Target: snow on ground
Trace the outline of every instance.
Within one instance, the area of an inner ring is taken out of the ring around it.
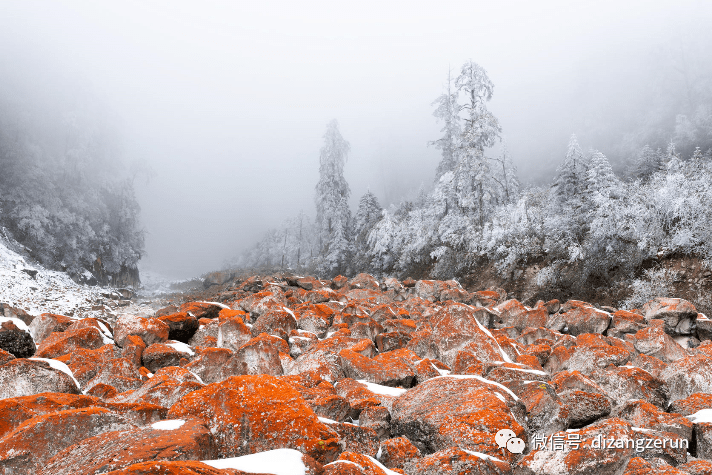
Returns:
[[[186,421],[178,419],[171,420],[163,420],[152,424],[151,427],[157,430],[175,430],[179,428],[184,425]]]
[[[103,297],[110,289],[99,287],[80,285],[73,281],[66,273],[49,270],[38,264],[33,262],[8,248],[7,244],[0,236],[0,302],[24,310],[30,314],[53,313],[80,318],[89,317],[102,317],[107,309],[98,307],[109,303],[109,299]],[[138,314],[151,310],[140,305],[133,304],[112,311]]]
[[[219,469],[225,469],[230,468],[240,470],[249,473],[267,473],[277,475],[305,475],[306,468],[302,460],[302,454],[296,450],[292,449],[277,449],[238,457],[216,460],[212,460],[202,461],[206,464]]]
[[[694,423],[708,423],[712,422],[712,409],[703,409],[693,414],[686,417],[690,420],[690,421]]]

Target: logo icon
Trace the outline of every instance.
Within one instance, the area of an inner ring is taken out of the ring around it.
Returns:
[[[524,452],[525,448],[525,442],[521,438],[517,438],[515,433],[510,429],[500,429],[495,436],[495,441],[500,449],[506,448],[510,453],[516,454],[520,454]]]

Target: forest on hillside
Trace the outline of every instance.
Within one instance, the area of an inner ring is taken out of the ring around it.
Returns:
[[[0,232],[4,238],[48,268],[64,271],[79,282],[120,285],[139,285],[137,264],[143,252],[144,233],[139,223],[139,208],[134,191],[134,181],[139,169],[131,169],[124,163],[110,117],[96,99],[73,103],[57,101],[37,105],[37,98],[21,94],[4,84],[0,107]]]
[[[502,147],[502,127],[487,106],[495,89],[484,68],[468,60],[454,78],[448,78],[446,90],[434,101],[434,115],[442,126],[442,135],[431,143],[442,152],[432,186],[421,189],[417,198],[383,208],[370,190],[361,197],[355,214],[349,208],[350,189],[343,172],[350,146],[335,121],[328,123],[319,160],[319,180],[315,192],[316,217],[303,213],[267,233],[263,239],[232,264],[237,267],[291,270],[329,276],[367,272],[378,276],[461,278],[491,264],[503,278],[514,278],[528,266],[537,263],[537,285],[574,290],[612,285],[617,280],[665,280],[665,269],[643,264],[672,255],[696,256],[709,268],[712,264],[712,130],[712,109],[709,94],[695,106],[695,116],[675,115],[674,128],[665,147],[646,144],[628,159],[622,174],[616,174],[607,157],[600,150],[582,150],[574,134],[550,184],[523,187],[505,143]],[[674,139],[685,143],[681,154]],[[493,146],[500,144],[499,154],[492,154]]]

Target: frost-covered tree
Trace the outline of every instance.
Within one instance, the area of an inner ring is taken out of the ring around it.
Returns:
[[[370,262],[369,256],[368,235],[381,218],[383,210],[376,196],[369,190],[360,199],[358,209],[353,221],[353,230],[354,250],[353,267],[358,271],[368,271]]]
[[[496,191],[492,177],[492,172],[489,161],[485,155],[485,150],[493,146],[500,137],[501,128],[498,121],[486,107],[486,103],[491,99],[494,86],[483,67],[472,61],[468,61],[462,66],[460,74],[455,81],[458,92],[466,97],[462,109],[465,114],[463,129],[460,136],[457,165],[454,170],[454,184],[459,206],[465,214],[476,214],[480,229],[484,227],[485,219],[492,209],[496,198]]]
[[[490,159],[494,162],[493,167],[493,173],[492,178],[500,186],[500,194],[502,198],[500,202],[506,204],[516,199],[519,191],[520,184],[517,175],[517,168],[510,158],[506,143],[503,143],[502,152],[498,157]]]
[[[634,179],[639,179],[646,182],[654,173],[665,169],[665,160],[664,155],[661,149],[653,150],[649,145],[645,145],[638,153],[632,162],[627,173]]]
[[[568,202],[575,197],[580,196],[584,191],[586,187],[586,176],[588,168],[585,158],[577,139],[576,135],[572,134],[569,141],[565,158],[557,170],[553,185],[555,195],[560,203]]]
[[[344,167],[350,147],[349,143],[340,134],[337,121],[333,120],[328,124],[324,139],[324,144],[320,152],[319,181],[316,186],[316,223],[318,231],[320,245],[319,266],[320,271],[328,273],[338,273],[344,271],[351,253],[350,230],[351,214],[348,205],[350,189],[343,175]]]
[[[458,90],[453,90],[451,76],[449,71],[448,78],[447,91],[442,94],[431,104],[437,106],[433,114],[438,120],[442,121],[443,125],[442,131],[443,135],[440,139],[430,142],[441,150],[442,156],[441,160],[436,170],[435,182],[437,182],[443,174],[453,170],[457,163],[457,152],[459,137],[461,132],[459,115],[461,108],[458,102]]]

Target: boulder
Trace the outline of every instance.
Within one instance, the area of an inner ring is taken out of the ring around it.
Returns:
[[[341,365],[346,376],[353,379],[363,379],[373,383],[389,386],[396,386],[411,387],[415,382],[415,372],[414,367],[407,358],[411,355],[417,359],[416,355],[408,350],[399,350],[381,354],[373,359],[364,356],[348,349],[344,349],[339,354]],[[401,354],[394,354],[400,351],[407,352],[405,357]]]
[[[236,351],[253,338],[252,330],[244,322],[242,316],[227,316],[223,315],[218,317],[217,322],[216,346],[219,348],[225,348]],[[203,345],[206,346],[213,346],[211,345]]]
[[[168,340],[163,343],[155,343],[149,346],[143,351],[142,356],[143,365],[152,372],[155,372],[162,368],[170,366],[179,366],[182,359],[191,360],[195,353],[187,344],[175,341]]]
[[[147,403],[169,408],[178,400],[189,393],[203,388],[204,384],[200,381],[198,377],[186,369],[177,367],[166,367],[161,369],[134,391],[120,394],[110,400],[111,402],[122,403],[135,403],[140,402]]]
[[[7,472],[28,473],[35,473],[59,452],[85,439],[107,432],[134,429],[134,425],[124,418],[104,408],[90,407],[85,408],[65,410],[37,416],[24,422],[0,441],[0,467]]]
[[[690,335],[694,331],[698,313],[694,306],[687,300],[676,298],[664,298],[658,297],[644,304],[642,311],[647,322],[649,322],[654,319],[659,319],[664,321],[664,331],[669,334],[674,336],[679,335]]]
[[[670,398],[670,390],[663,380],[656,378],[642,369],[630,366],[620,367],[611,366],[605,369],[595,370],[590,377],[604,390],[606,395],[611,398],[614,405],[621,404],[630,399],[640,399],[648,402],[660,408],[665,409]]]
[[[587,425],[610,414],[612,407],[611,403],[607,397],[598,393],[575,390],[570,390],[559,393],[560,401],[564,408],[567,416],[568,427],[573,428],[579,428]]]
[[[391,412],[391,431],[394,436],[407,436],[423,454],[428,454],[454,446],[458,446],[487,454],[498,456],[500,452],[494,439],[494,434],[502,427],[509,427],[519,438],[526,438],[525,429],[525,405],[510,393],[505,387],[475,376],[449,376],[429,380],[404,393],[393,401]]]
[[[275,335],[287,341],[290,331],[297,329],[297,322],[294,314],[285,308],[282,310],[272,310],[264,313],[258,317],[252,328],[252,335],[257,336],[261,333],[266,333],[271,335]]]
[[[687,357],[689,353],[659,326],[654,326],[645,328],[627,337],[634,345],[639,352],[649,356],[655,357],[666,363],[669,363]]]
[[[403,468],[406,475],[459,475],[466,474],[489,475],[498,475],[510,473],[511,469],[510,464],[498,458],[457,447],[452,447],[437,452],[422,458],[418,458],[407,462]]]
[[[84,440],[65,449],[49,460],[47,464],[38,474],[43,475],[97,475],[119,469],[141,462],[159,460],[208,460],[216,458],[216,452],[211,433],[202,421],[192,419],[161,421],[140,429],[107,432]]]
[[[23,359],[15,359],[0,367],[0,399],[25,396],[46,392],[53,392],[73,394],[79,394],[79,386],[71,375],[71,371],[62,363],[55,361]]]
[[[205,421],[215,437],[217,455],[221,458],[231,457],[284,447],[297,449],[324,463],[334,460],[340,451],[337,434],[320,421],[296,390],[276,377],[264,375],[254,376],[234,376],[220,383],[214,383],[183,397],[171,407],[168,417],[175,418],[196,417]]]
[[[7,319],[4,317],[0,317],[0,349],[11,354],[17,358],[25,358],[33,356],[36,350],[35,344],[26,324],[18,319]]]
[[[117,345],[123,347],[128,336],[133,335],[140,337],[148,347],[154,343],[159,343],[168,339],[169,333],[169,325],[157,318],[152,318],[148,319],[133,315],[127,314],[119,316],[114,327],[114,338]]]
[[[92,326],[73,330],[69,329],[60,333],[59,332],[53,333],[40,344],[37,350],[37,357],[44,358],[56,358],[73,352],[78,349],[84,349],[95,350],[100,348],[110,341],[105,336],[98,328]]]
[[[189,314],[186,312],[179,312],[159,317],[158,319],[168,325],[169,329],[168,338],[172,340],[188,343],[190,339],[195,333],[199,327],[198,319],[193,314]]]
[[[660,378],[666,383],[669,389],[671,401],[687,398],[693,394],[698,393],[712,393],[712,356],[704,354],[700,354],[693,356],[689,356],[671,363],[662,373]]]
[[[61,315],[46,313],[44,313],[35,318],[29,326],[30,333],[36,342],[40,343],[51,334],[57,332],[62,332],[68,328],[74,321],[74,319]]]
[[[578,335],[588,333],[592,333],[601,334],[606,331],[613,317],[609,313],[595,308],[591,306],[575,306],[561,315],[566,325],[564,331],[572,335]]]
[[[379,461],[388,468],[393,469],[402,469],[407,462],[421,457],[421,454],[417,447],[405,437],[402,436],[381,441]]]
[[[198,320],[202,318],[207,318],[212,319],[217,318],[219,313],[222,309],[227,308],[225,305],[213,302],[197,302],[186,302],[180,306],[180,312],[184,312],[193,316]]]

